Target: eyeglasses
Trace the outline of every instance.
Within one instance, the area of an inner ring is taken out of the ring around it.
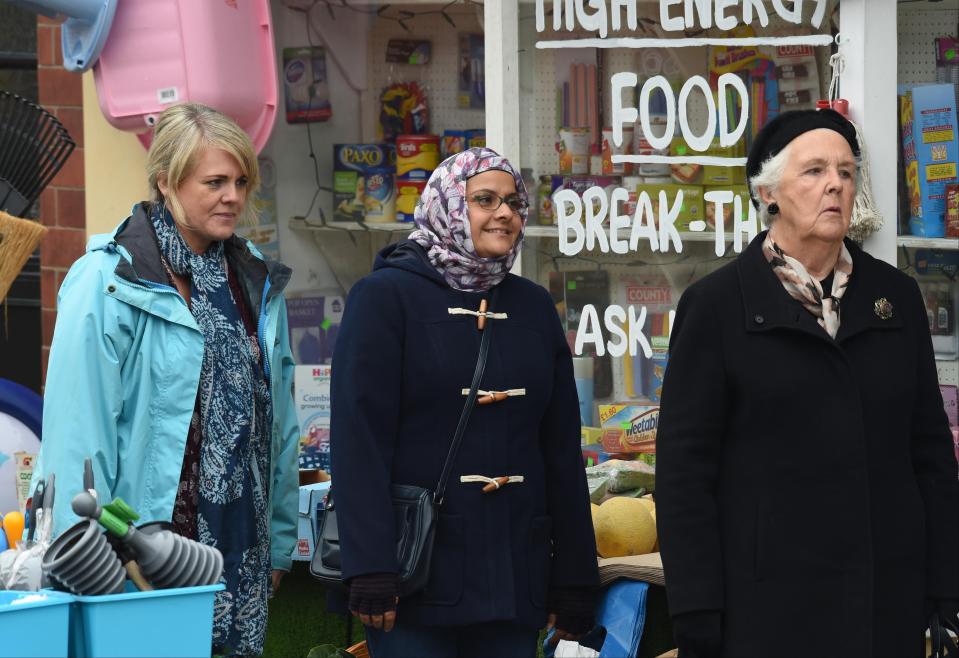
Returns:
[[[527,200],[517,193],[502,197],[492,191],[482,190],[468,197],[469,201],[474,203],[481,208],[488,211],[495,211],[505,202],[513,212],[520,213],[528,208],[529,204]]]

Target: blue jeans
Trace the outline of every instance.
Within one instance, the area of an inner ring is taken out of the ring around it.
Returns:
[[[371,658],[535,658],[539,632],[505,621],[498,621],[467,626],[449,627],[416,626],[399,623],[389,633],[367,627],[365,631]]]

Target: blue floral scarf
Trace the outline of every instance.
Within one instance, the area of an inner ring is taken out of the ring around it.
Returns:
[[[169,211],[161,204],[153,204],[151,216],[163,260],[171,272],[191,279],[190,309],[205,339],[198,394],[199,424],[201,435],[197,511],[198,541],[221,549],[225,564],[223,579],[227,589],[217,595],[214,619],[214,646],[226,654],[261,654],[265,632],[270,569],[269,541],[268,482],[270,454],[269,444],[272,410],[269,388],[260,364],[259,344],[249,336],[229,285],[224,242],[213,242],[203,254],[196,254],[183,239]]]

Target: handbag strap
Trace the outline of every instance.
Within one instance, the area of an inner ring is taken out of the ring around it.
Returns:
[[[495,323],[488,322],[483,330],[471,387],[459,419],[442,472],[433,497],[434,504],[438,507],[442,505],[451,470],[477,397],[477,393],[485,370],[492,330]],[[492,313],[498,293],[498,287],[492,290],[488,311]]]

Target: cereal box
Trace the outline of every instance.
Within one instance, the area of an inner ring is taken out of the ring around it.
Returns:
[[[635,452],[655,454],[656,449],[655,445],[659,419],[659,405],[612,404],[599,406],[601,425],[603,429],[602,444],[605,451],[611,453]]]
[[[945,237],[959,238],[959,184],[951,184],[946,186]]]
[[[957,175],[957,160],[959,156],[959,136],[957,132],[956,104],[953,86],[946,84],[933,84],[901,88],[899,99],[903,162],[909,197],[910,216],[909,225],[911,234],[922,237],[936,238],[945,236],[946,186],[959,182]]]
[[[704,195],[709,192],[714,191],[733,191],[734,197],[738,196],[740,200],[740,207],[743,215],[748,215],[751,201],[747,185],[721,185],[723,186],[707,187],[704,188]],[[735,197],[733,202],[723,204],[722,211],[724,230],[727,232],[731,231],[734,225]],[[704,201],[705,219],[707,225],[710,229],[714,229],[716,225],[716,214],[717,206],[716,202]]]
[[[643,192],[649,197],[653,211],[653,222],[655,226],[659,227],[660,207],[660,191],[665,192],[668,207],[672,207],[681,191],[683,195],[682,204],[675,226],[679,231],[688,231],[690,222],[705,219],[705,211],[703,199],[703,187],[699,185],[649,184],[641,184],[636,187],[637,197],[641,200]]]

